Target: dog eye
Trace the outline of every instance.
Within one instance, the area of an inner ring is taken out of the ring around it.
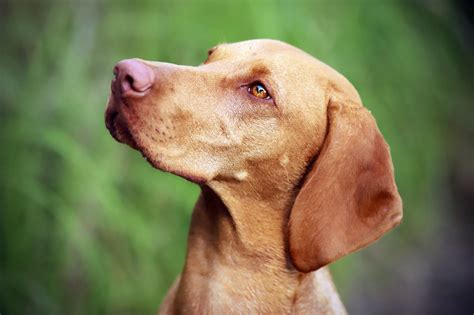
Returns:
[[[261,99],[271,99],[271,97],[270,95],[262,83],[258,82],[254,82],[256,83],[252,83],[248,88],[248,92],[254,96]]]

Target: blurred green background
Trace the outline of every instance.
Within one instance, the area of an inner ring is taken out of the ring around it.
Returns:
[[[474,194],[473,51],[472,5],[467,1],[302,1],[98,1],[0,0],[0,314],[155,314],[166,291],[183,266],[190,215],[199,191],[198,187],[177,177],[154,170],[134,151],[114,141],[105,128],[103,116],[114,64],[121,59],[135,57],[196,66],[206,58],[207,49],[221,42],[231,42],[255,38],[272,38],[282,40],[301,48],[339,70],[356,86],[366,106],[371,109],[391,148],[399,189],[404,200],[405,217],[402,226],[370,248],[342,259],[331,266],[337,285],[350,314],[471,314],[474,310],[473,198]]]

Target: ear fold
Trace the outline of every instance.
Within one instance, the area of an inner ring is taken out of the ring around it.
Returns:
[[[377,127],[376,123],[370,112],[360,105],[347,105],[331,100],[328,107],[328,134],[319,156],[308,174],[291,210],[289,225],[289,244],[292,261],[296,268],[303,272],[313,271],[347,254],[357,250],[380,238],[384,234],[399,224],[402,217],[402,202],[395,183],[389,148]]]

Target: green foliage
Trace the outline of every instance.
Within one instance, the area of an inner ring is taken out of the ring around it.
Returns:
[[[434,205],[433,185],[441,171],[448,121],[454,119],[453,107],[465,107],[472,94],[469,90],[461,51],[444,22],[425,9],[397,2],[265,1],[141,1],[89,1],[69,2],[33,1],[3,2],[0,6],[2,24],[0,60],[0,314],[134,314],[153,313],[183,264],[188,226],[193,205],[199,192],[198,187],[176,177],[153,170],[137,153],[115,142],[104,128],[103,115],[114,63],[125,58],[132,57],[195,65],[205,60],[207,49],[218,43],[265,37],[283,40],[299,47],[329,64],[347,76],[359,91],[366,106],[372,110],[382,131],[391,145],[398,183],[405,205],[405,219],[397,238],[399,242],[420,236],[412,234],[414,230],[424,229],[427,235],[438,217],[429,214]],[[357,254],[334,265],[335,276],[342,289],[351,276],[351,265],[357,262]]]

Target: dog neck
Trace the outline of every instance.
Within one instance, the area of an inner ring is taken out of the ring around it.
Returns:
[[[216,244],[212,248],[221,259],[231,264],[235,263],[238,258],[240,263],[246,264],[258,260],[260,264],[272,265],[272,268],[277,268],[290,272],[294,271],[289,258],[286,236],[286,231],[289,211],[288,206],[290,198],[281,192],[274,190],[270,197],[259,194],[249,194],[244,192],[249,190],[229,189],[229,185],[222,186],[216,185],[211,189],[203,186],[201,198],[196,209],[196,216],[206,217],[208,222],[213,222],[214,227],[206,233],[213,235]]]
[[[288,245],[286,237],[289,212],[295,197],[296,186],[271,184],[260,179],[259,186],[249,181],[244,183],[235,181],[217,182],[202,187],[202,191],[193,212],[188,241],[188,248],[185,265],[173,299],[175,314],[223,314],[233,310],[246,314],[292,314],[314,312],[321,314],[344,314],[345,312],[329,273],[325,267],[311,273],[299,273],[292,265],[288,250]]]
[[[200,301],[203,305],[212,306],[215,313],[226,309],[216,310],[216,304],[210,302],[218,300],[223,308],[227,300],[230,308],[237,296],[248,312],[256,312],[271,313],[275,311],[290,310],[295,291],[303,276],[294,269],[289,259],[286,237],[286,228],[289,210],[290,194],[279,191],[259,192],[253,195],[242,193],[247,190],[232,190],[234,183],[222,185],[204,186],[193,213],[188,242],[188,251],[179,289],[180,305],[186,305],[186,301]]]

